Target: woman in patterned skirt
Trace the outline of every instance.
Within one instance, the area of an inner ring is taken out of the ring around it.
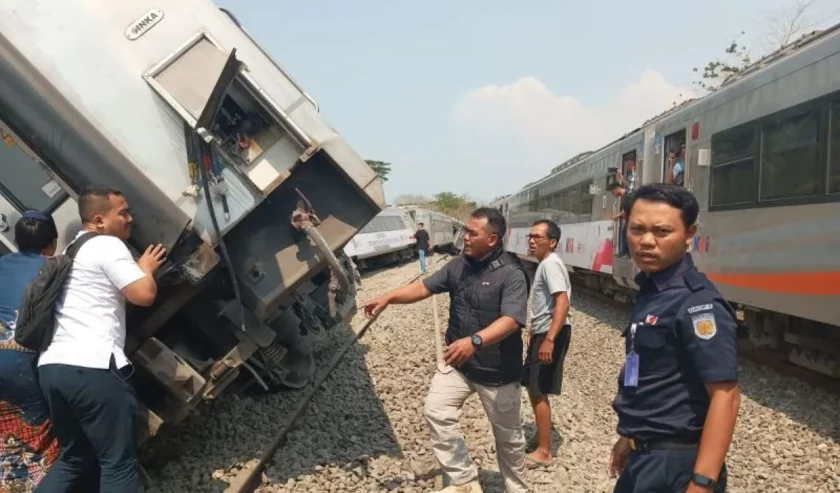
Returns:
[[[52,217],[40,211],[30,211],[25,213],[15,226],[15,239],[19,252],[0,257],[0,493],[28,493],[33,491],[59,456],[59,445],[50,428],[49,409],[38,384],[36,373],[37,353],[28,350],[17,344],[14,339],[15,323],[19,306],[22,301],[26,286],[36,276],[46,257],[54,254],[57,241],[57,229]]]

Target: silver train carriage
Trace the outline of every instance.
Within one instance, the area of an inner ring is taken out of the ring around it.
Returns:
[[[0,5],[0,183],[0,254],[15,250],[12,227],[26,208],[51,211],[60,227],[60,249],[80,228],[75,200],[83,187],[96,182],[122,189],[134,211],[135,225],[130,245],[138,253],[154,242],[165,245],[169,259],[159,272],[157,301],[151,308],[128,307],[127,353],[138,369],[134,379],[143,408],[145,437],[155,433],[162,423],[178,423],[196,404],[219,395],[244,369],[265,389],[303,386],[314,373],[313,343],[320,333],[356,311],[352,263],[341,249],[385,205],[382,185],[375,173],[319,113],[318,105],[244,29],[234,16],[208,0],[154,1],[7,0]]]
[[[429,234],[432,246],[432,250],[436,252],[443,252],[456,253],[461,250],[463,244],[462,231],[464,224],[456,219],[439,212],[418,206],[406,205],[407,206],[400,206],[408,211],[415,224],[422,223]]]
[[[683,103],[597,151],[583,153],[553,169],[550,175],[492,203],[507,216],[511,229],[506,240],[508,249],[526,257],[528,230],[533,221],[547,216],[561,224],[560,254],[582,282],[609,295],[629,299],[637,288],[632,279],[638,270],[626,255],[620,255],[614,218],[619,205],[606,186],[619,177],[633,186],[673,179],[669,161],[686,163],[682,183],[696,195],[701,209],[698,232],[690,249],[699,269],[706,273],[730,302],[741,308],[752,346],[774,349],[794,364],[836,378],[840,377],[840,254],[840,116],[840,25],[803,38],[760,60],[709,96]]]
[[[380,265],[408,260],[416,256],[415,246],[417,241],[412,237],[415,231],[415,225],[407,211],[396,207],[389,207],[384,209],[360,230],[344,248],[344,252],[356,265],[360,271]]]

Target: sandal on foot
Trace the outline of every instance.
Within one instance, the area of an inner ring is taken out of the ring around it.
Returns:
[[[525,458],[526,462],[526,466],[530,468],[542,467],[546,467],[551,466],[554,462],[553,458],[547,461],[540,460],[530,455],[526,455]]]

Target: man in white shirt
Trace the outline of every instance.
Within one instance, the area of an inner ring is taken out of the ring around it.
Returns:
[[[137,433],[137,402],[129,380],[132,370],[124,351],[126,331],[124,301],[147,307],[154,302],[158,290],[153,275],[164,261],[165,252],[162,245],[150,246],[136,262],[124,242],[129,238],[132,218],[127,201],[119,190],[95,185],[85,190],[79,197],[79,208],[83,229],[76,238],[88,232],[98,233],[79,248],[66,284],[64,295],[56,304],[56,330],[51,343],[39,358],[39,381],[49,406],[55,432],[61,445],[60,457],[39,487],[39,493],[63,493],[98,490],[102,493],[134,493],[140,490]],[[96,485],[97,465],[100,479]]]
[[[551,449],[552,419],[549,395],[560,395],[562,388],[564,360],[569,346],[571,331],[569,314],[571,287],[568,272],[562,260],[555,251],[561,236],[560,228],[553,221],[541,220],[534,223],[528,236],[530,254],[537,258],[540,262],[535,275],[532,290],[530,339],[525,364],[525,369],[522,383],[528,390],[535,417],[537,428],[536,440],[531,440],[530,448],[534,449],[526,457],[526,462],[532,466],[550,465],[553,460]]]

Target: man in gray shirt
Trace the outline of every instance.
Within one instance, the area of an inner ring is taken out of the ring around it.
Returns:
[[[533,283],[531,306],[531,330],[522,383],[528,390],[537,426],[536,440],[530,440],[531,448],[535,448],[525,458],[530,465],[549,465],[553,460],[551,449],[552,422],[549,395],[559,395],[562,389],[563,367],[571,336],[571,328],[569,314],[571,291],[568,272],[562,260],[555,251],[561,236],[560,228],[553,221],[541,220],[534,223],[528,236],[530,254],[540,261]]]

